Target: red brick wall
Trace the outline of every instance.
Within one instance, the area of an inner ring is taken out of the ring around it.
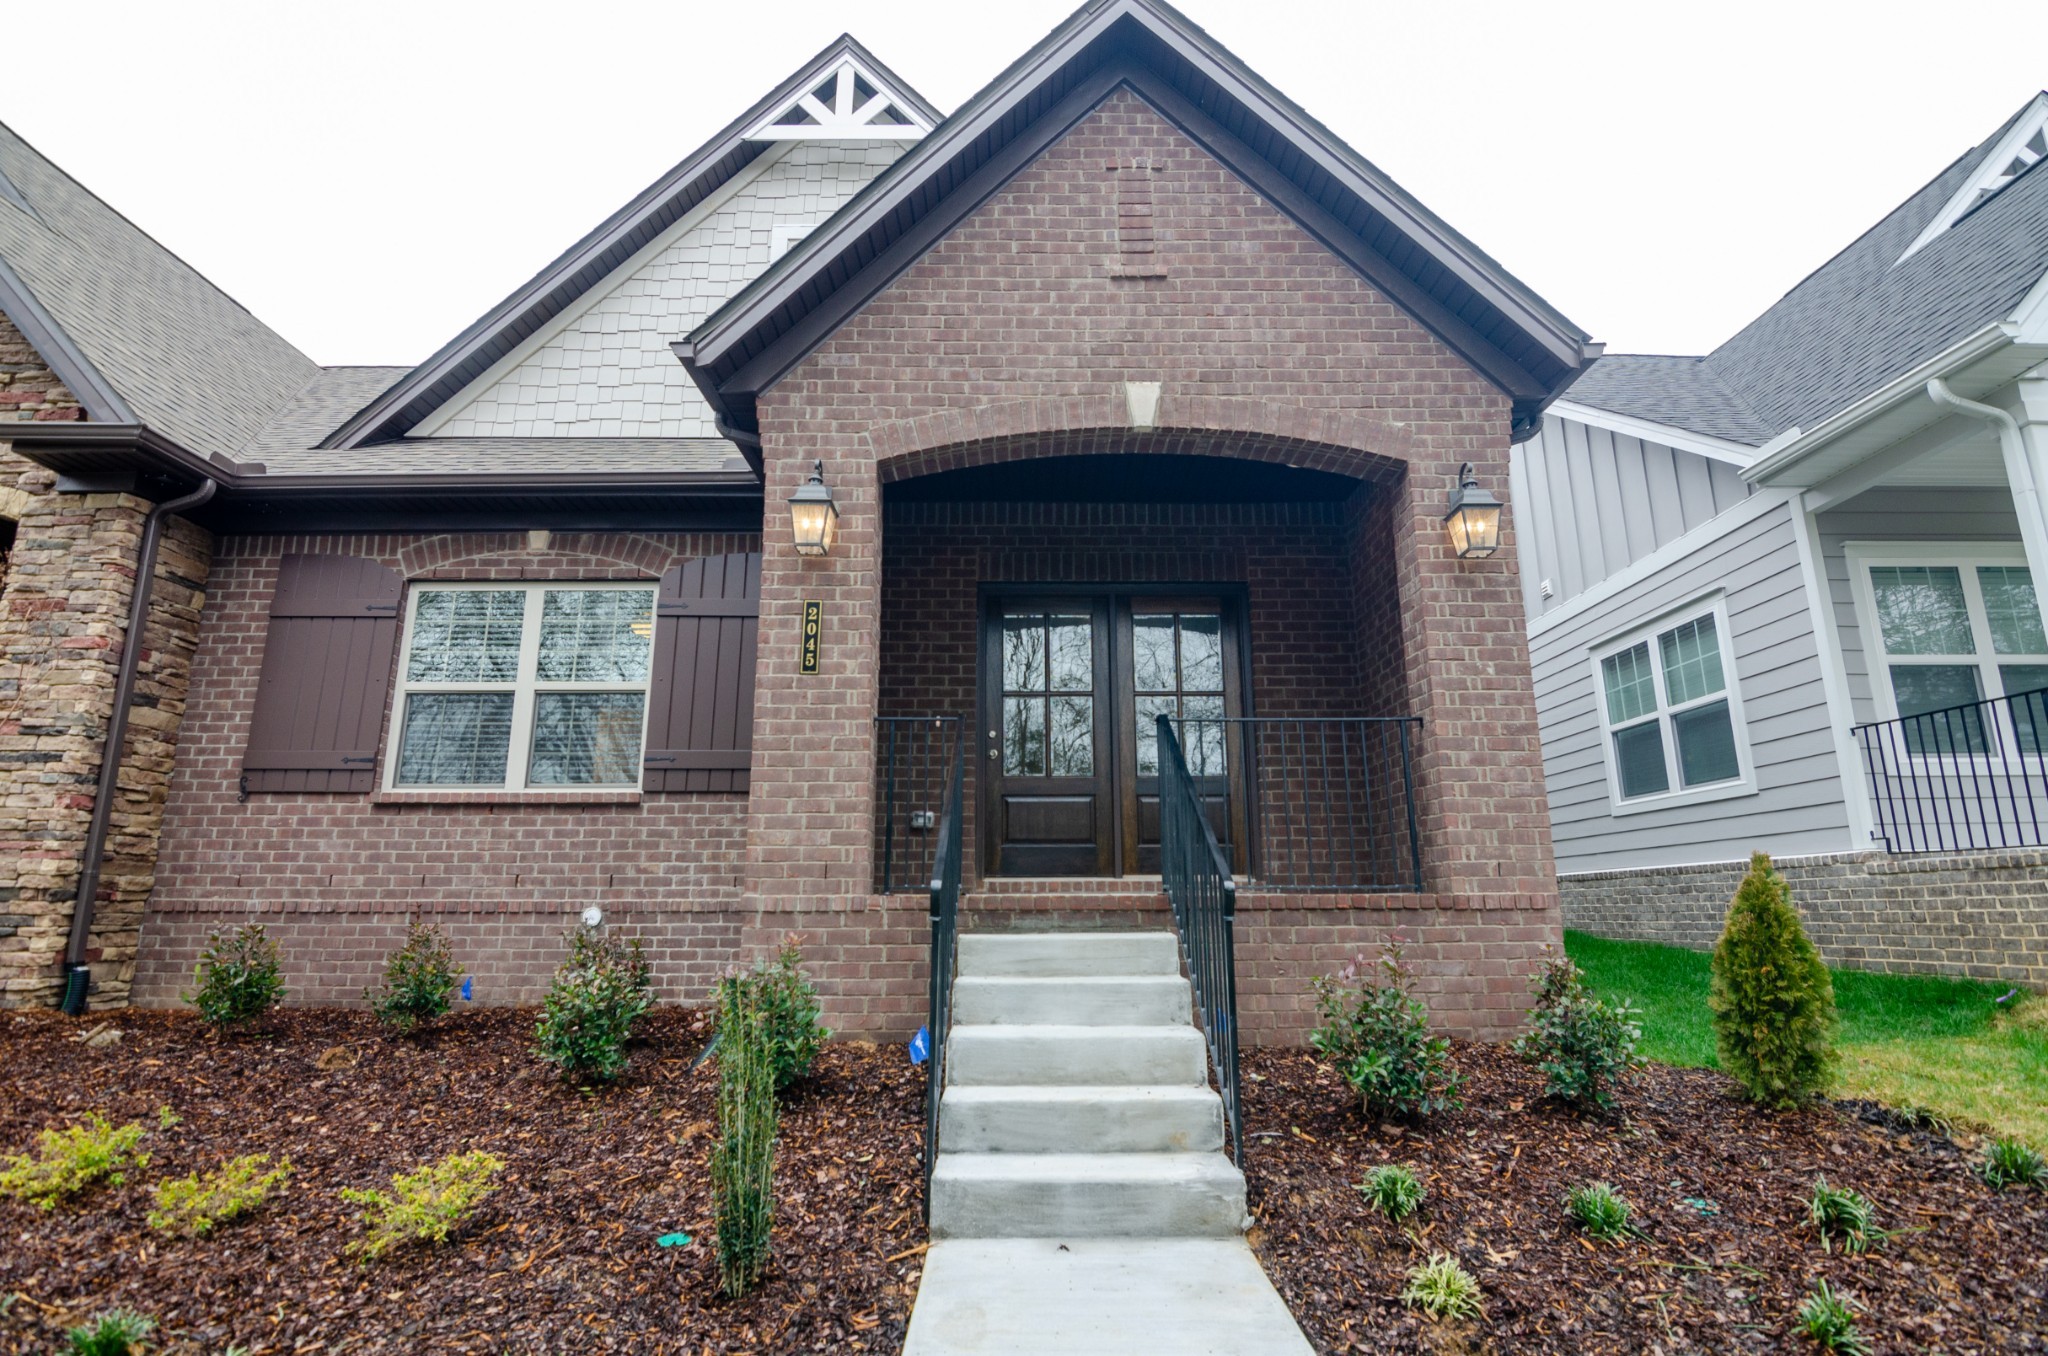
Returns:
[[[780,919],[834,919],[837,931],[899,930],[870,897],[871,718],[877,708],[885,571],[880,514],[881,482],[979,461],[1094,450],[1250,456],[1348,472],[1385,487],[1383,524],[1367,510],[1357,559],[1392,559],[1399,611],[1361,607],[1361,634],[1374,638],[1369,687],[1405,695],[1423,721],[1419,760],[1428,896],[1412,901],[1420,924],[1463,931],[1471,913],[1531,919],[1527,934],[1555,937],[1556,899],[1511,522],[1502,551],[1488,561],[1456,561],[1439,526],[1443,488],[1464,461],[1498,494],[1507,491],[1509,402],[1436,339],[1126,90],[1119,92],[1015,178],[761,398],[769,504],[780,503],[820,458],[841,510],[840,546],[830,558],[802,560],[773,532],[765,545],[760,683],[747,885],[755,932],[773,933]],[[1155,277],[1131,278],[1117,264],[1114,163],[1154,156]],[[897,994],[867,972],[833,997],[841,1022],[889,1022]],[[831,627],[820,673],[797,673],[797,623],[804,598],[823,600]],[[1132,433],[1121,392],[1124,381],[1161,381],[1158,433]],[[1535,944],[1503,923],[1486,963],[1525,968]],[[1335,941],[1301,968],[1342,963]]]
[[[1163,504],[955,503],[894,503],[884,514],[879,694],[882,715],[976,714],[979,585],[998,582],[1240,585],[1246,588],[1253,710],[1268,717],[1406,713],[1404,696],[1383,693],[1387,706],[1369,711],[1362,701],[1352,621],[1352,549],[1346,537],[1347,506],[1339,503]],[[979,859],[974,810],[980,759],[967,759],[968,835],[965,852],[970,878]],[[1391,562],[1382,560],[1379,588],[1392,592]]]
[[[174,1002],[210,927],[263,921],[283,945],[288,982],[297,1001],[351,1001],[370,980],[414,913],[446,924],[477,981],[477,1001],[535,1001],[562,952],[562,935],[588,904],[604,908],[613,926],[648,940],[666,997],[695,997],[736,952],[745,816],[744,795],[601,793],[584,796],[498,795],[495,803],[423,803],[349,794],[260,794],[240,802],[237,781],[262,660],[267,614],[280,555],[291,551],[362,555],[399,569],[408,579],[654,579],[675,559],[759,548],[752,534],[557,534],[538,547],[525,535],[224,537],[212,578],[136,984],[136,1000]]]

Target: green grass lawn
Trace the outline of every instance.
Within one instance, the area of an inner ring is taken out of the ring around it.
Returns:
[[[2048,1147],[2048,999],[2033,998],[2011,1013],[1993,1002],[2013,986],[1928,976],[1905,976],[1836,969],[1832,973],[1841,1025],[1842,1061],[1833,1091],[1836,1095],[1868,1097],[1895,1106],[1926,1106],[1955,1120]],[[1565,946],[1599,994],[1627,999],[1643,1011],[1641,1054],[1677,1066],[1718,1067],[1708,1005],[1709,955],[1657,944],[1611,941],[1568,930]]]

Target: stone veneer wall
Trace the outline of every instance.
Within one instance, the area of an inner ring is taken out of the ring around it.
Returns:
[[[83,419],[78,403],[9,323],[0,317],[0,514],[17,525],[0,598],[0,1006],[53,1002],[62,993],[61,958],[70,924],[134,578],[134,560],[149,502],[128,494],[55,494],[55,475],[6,450],[5,421]],[[90,948],[96,1006],[124,1002],[133,971],[141,909],[152,888],[154,857],[212,552],[209,533],[175,519],[163,542]]]
[[[1950,974],[2019,983],[2048,992],[2048,851],[2005,851],[1913,856],[1863,853],[1791,858],[1777,862],[1813,939],[1830,964],[1885,972]],[[1604,937],[1659,942],[1700,949],[1713,947],[1746,862],[1567,875],[1560,878],[1565,925]]]

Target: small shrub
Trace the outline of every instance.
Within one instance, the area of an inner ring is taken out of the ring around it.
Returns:
[[[1616,1090],[1629,1071],[1640,1062],[1635,1053],[1641,1033],[1637,1010],[1625,1002],[1610,1003],[1591,994],[1577,965],[1567,955],[1552,954],[1535,980],[1536,1000],[1528,1017],[1528,1030],[1515,1041],[1515,1052],[1545,1074],[1547,1096],[1582,1110],[1609,1112],[1616,1106]]]
[[[744,984],[752,988],[774,1072],[775,1087],[779,1092],[809,1074],[818,1052],[832,1033],[819,1022],[821,1009],[815,988],[800,969],[801,955],[796,940],[787,940],[772,962],[757,963],[752,971],[726,976],[721,985]]]
[[[1868,1356],[1872,1346],[1856,1325],[1854,1311],[1847,1298],[1833,1291],[1825,1279],[1817,1282],[1814,1290],[1798,1310],[1799,1330],[1823,1350],[1847,1356]]]
[[[1566,1199],[1567,1209],[1589,1236],[1602,1241],[1617,1241],[1638,1231],[1631,1221],[1632,1208],[1625,1199],[1607,1183],[1596,1182],[1570,1190]]]
[[[262,925],[245,925],[226,935],[213,932],[195,970],[195,989],[182,997],[196,1008],[202,1020],[218,1028],[246,1025],[265,1015],[282,1000],[284,993],[277,947],[267,936]]]
[[[717,1264],[725,1294],[736,1298],[748,1292],[757,1281],[770,1256],[773,1215],[773,1158],[777,1127],[774,1054],[768,1024],[756,985],[728,981],[720,986],[719,1041],[718,1138],[710,1154]]]
[[[1787,886],[1764,853],[1757,852],[1734,898],[1712,959],[1709,1001],[1721,1066],[1740,1082],[1754,1101],[1780,1108],[1791,1106],[1825,1088],[1836,1058],[1834,1043],[1837,1020],[1831,977],[1804,931]]]
[[[1426,1189],[1415,1172],[1405,1165],[1387,1164],[1375,1167],[1367,1173],[1359,1188],[1372,1206],[1397,1224],[1417,1212],[1426,1196]]]
[[[395,1247],[415,1243],[443,1243],[497,1188],[495,1179],[504,1167],[502,1160],[484,1151],[451,1155],[408,1174],[393,1176],[393,1195],[379,1190],[344,1189],[340,1194],[344,1202],[364,1207],[360,1218],[368,1233],[348,1247],[350,1252],[366,1262],[376,1260]]]
[[[1862,1253],[1884,1242],[1890,1233],[1875,1224],[1875,1208],[1867,1198],[1852,1190],[1830,1187],[1824,1177],[1817,1177],[1809,1206],[1809,1220],[1819,1234],[1825,1251],[1832,1242],[1839,1241],[1845,1250],[1852,1253]]]
[[[396,1031],[409,1032],[446,1014],[464,973],[456,963],[448,940],[437,927],[415,921],[410,925],[405,943],[387,961],[381,990],[364,990],[379,1021]]]
[[[1427,1006],[1412,994],[1413,981],[1398,934],[1384,945],[1377,964],[1379,984],[1362,979],[1367,963],[1362,956],[1335,976],[1313,979],[1320,1022],[1309,1038],[1314,1048],[1336,1066],[1359,1096],[1368,1119],[1417,1119],[1462,1106],[1462,1078],[1450,1060],[1448,1039],[1429,1035]]]
[[[1979,1170],[1983,1180],[1995,1190],[2001,1191],[2010,1186],[2027,1186],[2048,1189],[2048,1158],[2023,1142],[2013,1139],[1999,1139],[1988,1145]]]
[[[651,967],[638,940],[626,941],[581,929],[571,935],[570,954],[555,975],[536,1029],[537,1055],[558,1068],[564,1077],[604,1082],[618,1077],[627,1068],[626,1044],[638,1019],[652,1006]]]
[[[155,1209],[148,1214],[147,1223],[155,1230],[198,1237],[257,1208],[273,1195],[292,1173],[288,1157],[272,1169],[270,1156],[259,1154],[232,1159],[213,1172],[163,1181],[154,1188]]]
[[[1400,1297],[1403,1303],[1421,1310],[1432,1318],[1462,1321],[1482,1317],[1484,1310],[1484,1300],[1478,1281],[1450,1255],[1439,1253],[1407,1273],[1407,1283]]]
[[[72,1356],[128,1356],[141,1350],[143,1341],[156,1328],[153,1320],[129,1310],[116,1309],[98,1315],[86,1324],[71,1328],[68,1333]]]
[[[149,1155],[135,1151],[147,1131],[139,1122],[114,1127],[99,1113],[91,1113],[83,1123],[63,1129],[49,1128],[39,1133],[35,1154],[9,1155],[0,1171],[0,1194],[53,1210],[61,1201],[99,1184],[122,1186],[127,1168],[146,1166]]]

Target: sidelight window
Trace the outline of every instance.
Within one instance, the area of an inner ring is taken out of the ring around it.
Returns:
[[[1725,609],[1719,603],[1624,637],[1595,652],[1595,670],[1613,802],[1618,811],[1744,793],[1752,789]]]
[[[391,762],[393,787],[525,788],[633,786],[639,785],[654,618],[654,589],[643,585],[430,585],[412,591]]]

